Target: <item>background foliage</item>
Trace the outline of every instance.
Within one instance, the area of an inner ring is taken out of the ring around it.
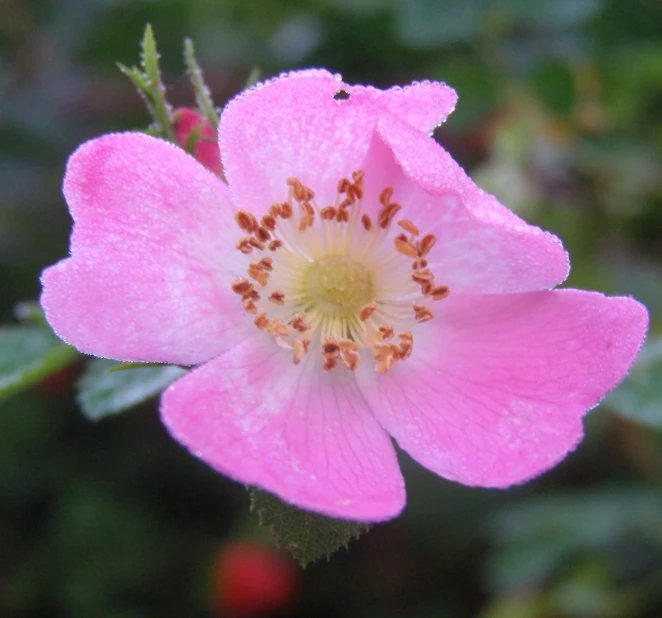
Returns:
[[[662,149],[662,4],[654,0],[89,0],[3,0],[0,13],[0,318],[10,324],[22,316],[38,331],[38,318],[13,312],[18,301],[38,298],[40,269],[66,255],[70,223],[59,187],[67,155],[81,142],[104,132],[145,126],[148,119],[132,85],[114,64],[134,65],[145,22],[154,24],[170,101],[177,105],[194,103],[181,56],[183,37],[192,37],[215,98],[220,105],[243,87],[252,67],[259,66],[266,77],[296,67],[325,66],[353,82],[386,86],[439,78],[459,91],[459,107],[436,136],[482,185],[524,217],[559,234],[572,254],[573,270],[567,285],[634,295],[648,305],[652,319],[650,343],[629,380],[587,418],[587,439],[561,466],[536,481],[505,492],[470,489],[439,480],[402,455],[410,502],[401,519],[375,527],[346,550],[296,573],[300,583],[285,616],[429,617],[464,616],[531,618],[653,617],[662,615]],[[143,617],[158,615],[207,616],[220,583],[214,556],[236,537],[270,545],[243,488],[213,473],[170,440],[159,423],[153,398],[131,412],[95,423],[83,417],[76,401],[77,364],[41,380],[70,357],[46,336],[23,342],[13,325],[0,332],[0,347],[16,352],[0,359],[6,397],[0,403],[0,616]],[[34,387],[9,398],[11,361],[22,363]],[[95,399],[86,403],[89,417],[102,414]],[[164,376],[149,374],[154,393]]]

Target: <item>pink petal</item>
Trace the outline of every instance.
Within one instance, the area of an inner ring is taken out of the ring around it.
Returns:
[[[447,117],[454,109],[457,102],[457,95],[454,89],[443,83],[424,81],[414,83],[403,88],[394,87],[382,92],[378,91],[380,95],[377,100],[382,107],[419,130],[428,133],[445,121]]]
[[[442,196],[452,193],[462,198],[463,206],[469,210],[477,217],[487,222],[497,223],[517,229],[532,228],[510,210],[501,204],[492,196],[484,192],[469,179],[464,171],[440,145],[392,114],[381,116],[377,129],[384,142],[393,152],[396,160],[408,177],[423,191],[432,195]],[[550,238],[556,239],[549,233]]]
[[[241,94],[227,105],[222,114],[219,129],[221,155],[226,175],[239,208],[261,214],[274,203],[284,201],[288,195],[287,177],[296,177],[315,191],[318,200],[324,205],[334,200],[339,179],[357,169],[365,154],[376,120],[376,108],[371,96],[362,90],[347,100],[335,100],[333,95],[342,90],[349,92],[352,88],[342,83],[340,77],[321,70],[309,70],[284,75]]]
[[[105,136],[82,145],[69,160],[63,189],[75,223],[71,241],[72,257],[47,269],[41,278],[44,286],[41,302],[51,325],[61,338],[86,353],[118,359],[196,364],[217,355],[242,338],[245,320],[238,299],[231,291],[232,273],[237,272],[234,244],[240,232],[233,219],[233,209],[227,188],[220,180],[177,147],[146,135],[126,133]]]
[[[465,292],[490,294],[535,291],[551,288],[565,280],[569,269],[568,256],[558,238],[524,222],[498,203],[493,197],[481,191],[442,148],[424,136],[418,141],[419,134],[394,118],[401,132],[397,139],[395,132],[388,133],[396,154],[377,134],[373,139],[363,164],[365,175],[364,209],[374,218],[381,207],[378,196],[385,187],[393,187],[393,201],[403,205],[398,217],[410,220],[420,229],[422,235],[433,233],[438,241],[427,258],[437,283],[448,286],[453,294]],[[425,175],[430,174],[434,182],[421,182],[415,152],[404,147],[410,137],[420,148],[427,165]],[[427,192],[433,184],[434,193]]]
[[[240,482],[260,487],[295,505],[334,517],[371,521],[388,519],[398,514],[405,504],[404,486],[390,439],[370,414],[350,374],[345,371],[324,372],[317,357],[293,366],[290,354],[274,345],[269,335],[257,334],[226,354],[201,367],[169,387],[162,398],[162,418],[173,437],[218,471]]]
[[[576,446],[582,435],[581,417],[626,375],[642,343],[648,320],[646,309],[634,299],[573,290],[498,296],[454,295],[439,303],[435,318],[414,332],[414,352],[411,358],[396,364],[386,375],[360,383],[379,421],[418,462],[443,477],[470,485],[504,487],[530,479],[554,465]]]

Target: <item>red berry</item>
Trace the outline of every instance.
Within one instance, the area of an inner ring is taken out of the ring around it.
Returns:
[[[212,597],[213,608],[217,616],[227,616],[233,618],[264,617],[280,615],[288,608],[293,599],[297,585],[297,572],[292,562],[276,552],[246,541],[235,541],[222,546],[217,553],[212,572]]]

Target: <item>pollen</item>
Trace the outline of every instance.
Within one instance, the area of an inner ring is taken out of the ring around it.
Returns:
[[[364,189],[364,171],[359,169],[337,181],[334,195],[328,195],[294,177],[286,178],[281,200],[271,204],[261,216],[240,209],[234,216],[241,235],[235,245],[246,268],[231,284],[232,292],[240,298],[242,310],[250,316],[255,328],[269,335],[278,347],[289,351],[293,365],[316,363],[322,371],[357,371],[367,359],[373,361],[374,370],[382,375],[417,353],[414,343],[417,325],[435,318],[428,304],[446,299],[450,293],[449,287],[435,280],[434,255],[435,235],[421,231],[412,218],[397,218],[400,212],[407,212],[408,203],[397,200],[395,187],[384,187],[374,199]]]

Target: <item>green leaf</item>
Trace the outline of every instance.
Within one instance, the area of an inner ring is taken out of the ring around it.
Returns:
[[[96,421],[108,416],[120,413],[161,393],[170,383],[186,374],[186,370],[176,366],[142,364],[137,368],[126,367],[127,364],[104,359],[92,359],[78,384],[79,395],[78,399],[83,413],[88,419]]]
[[[605,399],[605,404],[611,407],[616,413],[625,418],[654,429],[662,430],[662,337],[649,339],[642,349],[638,359],[627,378]]]
[[[299,509],[284,503],[273,495],[254,488],[249,488],[251,499],[251,510],[257,513],[261,525],[269,527],[274,536],[277,547],[287,550],[303,567],[324,556],[328,558],[341,547],[347,548],[350,541],[365,533],[370,529],[370,525],[366,523],[334,519]]]
[[[40,326],[46,326],[49,330],[51,329],[47,325],[46,319],[41,305],[37,302],[25,301],[17,304],[14,308],[14,314],[19,321],[25,325]]]
[[[69,365],[76,359],[78,352],[57,338],[47,326],[11,326],[0,329],[0,402],[12,393],[23,390],[40,381],[49,375]]]
[[[193,86],[196,100],[197,106],[210,122],[215,129],[218,125],[219,120],[218,114],[213,102],[210,91],[204,79],[203,73],[196,59],[194,45],[191,39],[187,38],[184,42],[184,58],[188,74]]]

